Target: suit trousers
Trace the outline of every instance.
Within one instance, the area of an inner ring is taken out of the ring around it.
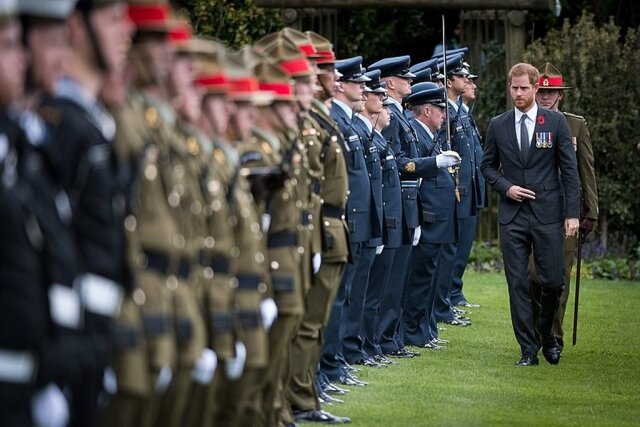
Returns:
[[[396,253],[396,248],[384,248],[381,254],[376,256],[371,270],[366,294],[363,318],[364,341],[362,349],[368,356],[381,355],[383,354],[379,341],[380,335],[379,329],[381,316],[381,309],[386,290],[390,286],[389,279]]]
[[[368,247],[364,246],[361,251],[360,256],[355,266],[355,269],[344,309],[343,318],[344,320],[341,326],[343,333],[341,333],[342,341],[342,353],[345,359],[349,363],[354,363],[365,358],[367,355],[362,351],[363,339],[363,318],[365,302],[371,267],[375,259],[375,247]]]
[[[403,315],[402,320],[404,332],[404,344],[409,345],[423,346],[428,340],[429,329],[422,329],[431,323],[435,293],[438,256],[441,250],[442,244],[421,243],[412,249],[409,277],[407,281],[407,290],[403,308]]]
[[[476,234],[478,216],[474,215],[466,218],[458,219],[458,228],[459,232],[453,269],[453,273],[451,289],[449,299],[451,305],[455,306],[467,300],[463,292],[463,275],[467,266],[469,257]]]
[[[541,309],[537,326],[543,341],[551,337],[553,321],[564,282],[563,236],[564,232],[564,222],[560,221],[548,224],[541,223],[534,214],[528,202],[524,202],[519,211],[510,223],[500,225],[500,237],[506,276],[509,292],[511,317],[515,336],[523,354],[536,355],[541,344],[536,334],[536,327],[531,296],[531,287],[529,267],[529,258],[533,246],[535,264],[541,288]]]
[[[572,236],[565,239],[564,250],[565,274],[565,281],[564,288],[560,297],[558,307],[554,319],[552,331],[554,337],[561,341],[561,348],[564,338],[564,332],[563,323],[567,304],[570,292],[571,274],[573,267],[575,257],[576,245],[576,238]],[[540,303],[541,289],[539,279],[536,272],[534,260],[532,255],[529,262],[530,269],[532,290],[531,288],[535,321],[537,322],[540,309]]]
[[[293,410],[304,410],[319,409],[319,403],[316,388],[316,380],[318,365],[322,349],[323,331],[327,324],[346,264],[342,262],[323,262],[319,270],[313,277],[313,284],[306,297],[306,309],[301,326],[292,344],[292,371],[289,392],[287,397]]]

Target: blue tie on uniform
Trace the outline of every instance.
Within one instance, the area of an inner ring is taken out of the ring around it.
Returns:
[[[529,141],[528,130],[526,124],[527,115],[523,114],[520,121],[520,147],[523,159],[527,159],[527,153],[529,146]]]

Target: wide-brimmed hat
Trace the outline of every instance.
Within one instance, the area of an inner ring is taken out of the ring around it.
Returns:
[[[538,83],[540,90],[558,90],[571,89],[571,86],[565,86],[563,81],[563,77],[559,70],[555,66],[549,62],[547,62],[538,68],[540,75]]]

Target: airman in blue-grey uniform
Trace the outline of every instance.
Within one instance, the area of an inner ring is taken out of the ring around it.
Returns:
[[[459,153],[462,159],[459,169],[455,172],[458,226],[456,243],[443,248],[443,256],[439,265],[435,305],[435,313],[437,321],[459,326],[470,326],[470,320],[454,310],[449,299],[449,295],[452,284],[453,268],[458,247],[457,241],[462,239],[460,258],[469,258],[462,253],[468,251],[475,235],[475,230],[477,207],[477,199],[480,192],[479,187],[477,159],[475,148],[475,133],[465,109],[460,108],[461,102],[460,96],[467,89],[469,72],[464,63],[464,53],[460,52],[447,59],[446,68],[447,78],[445,82],[448,100],[449,130],[450,141],[447,141],[446,123],[440,130],[437,138],[441,146],[450,148]]]
[[[433,84],[424,83],[431,87],[407,96],[407,102],[411,107],[414,117],[411,121],[417,132],[419,160],[415,165],[414,173],[423,178],[420,188],[422,231],[419,243],[412,253],[411,268],[407,285],[407,296],[404,307],[403,318],[405,343],[428,348],[441,348],[439,344],[433,306],[437,273],[442,246],[454,242],[456,237],[455,216],[456,211],[455,184],[454,178],[447,168],[459,164],[458,154],[452,151],[442,151],[434,138],[445,118],[446,99],[444,90]]]
[[[368,366],[381,367],[372,357],[376,354],[372,343],[367,350],[363,349],[365,337],[368,331],[370,344],[374,339],[374,332],[377,325],[377,312],[379,308],[380,293],[381,289],[380,283],[372,283],[370,276],[371,269],[384,250],[384,237],[385,231],[382,189],[382,173],[380,153],[377,146],[373,141],[373,130],[374,122],[382,108],[382,101],[385,96],[386,90],[380,80],[380,73],[378,69],[364,74],[371,80],[366,83],[364,108],[356,117],[354,124],[363,144],[367,169],[369,176],[372,199],[372,222],[375,233],[372,239],[367,242],[366,247],[375,249],[376,256],[370,260],[370,266],[363,265],[354,278],[353,284],[351,288],[350,301],[347,312],[346,333],[343,339],[343,353],[348,363]]]
[[[338,84],[336,94],[331,104],[331,116],[336,122],[344,138],[349,179],[349,196],[347,200],[346,218],[349,231],[351,262],[346,268],[326,330],[326,339],[321,360],[321,371],[332,381],[337,381],[343,384],[364,385],[361,381],[353,378],[348,374],[340,353],[342,336],[340,332],[346,320],[345,308],[349,304],[352,285],[359,270],[367,269],[375,254],[375,247],[371,248],[366,247],[367,242],[374,237],[372,219],[372,199],[370,182],[365,160],[363,143],[354,125],[355,114],[364,108],[364,94],[365,82],[370,79],[365,76],[362,67],[362,56],[336,61],[336,68],[342,75]]]
[[[390,291],[385,299],[391,307],[383,309],[387,313],[382,319],[384,333],[381,345],[386,354],[399,357],[412,357],[420,354],[404,348],[400,321],[402,304],[406,290],[405,286],[412,245],[417,244],[421,232],[418,203],[418,177],[413,174],[418,156],[416,145],[416,131],[406,118],[402,100],[411,93],[410,84],[415,75],[409,71],[410,56],[401,56],[382,59],[369,66],[370,71],[376,69],[381,70],[381,79],[387,84],[387,93],[391,102],[388,108],[391,113],[391,121],[389,126],[381,132],[396,156],[400,174],[403,205],[402,227],[403,233],[403,245],[397,249],[391,269],[389,283],[402,284]]]

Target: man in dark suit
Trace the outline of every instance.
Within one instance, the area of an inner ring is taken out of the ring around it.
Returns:
[[[509,88],[515,109],[493,118],[489,126],[481,169],[487,181],[501,195],[499,213],[501,247],[509,290],[512,322],[516,338],[521,348],[521,358],[516,365],[527,366],[538,364],[537,354],[541,343],[543,354],[550,364],[559,364],[560,352],[552,331],[553,320],[564,284],[563,237],[573,236],[579,227],[579,185],[576,158],[566,120],[561,113],[539,108],[534,99],[538,89],[538,70],[529,64],[519,62],[509,72]],[[536,336],[530,293],[530,277],[528,261],[533,246],[535,262],[542,290],[538,326],[542,344]]]

